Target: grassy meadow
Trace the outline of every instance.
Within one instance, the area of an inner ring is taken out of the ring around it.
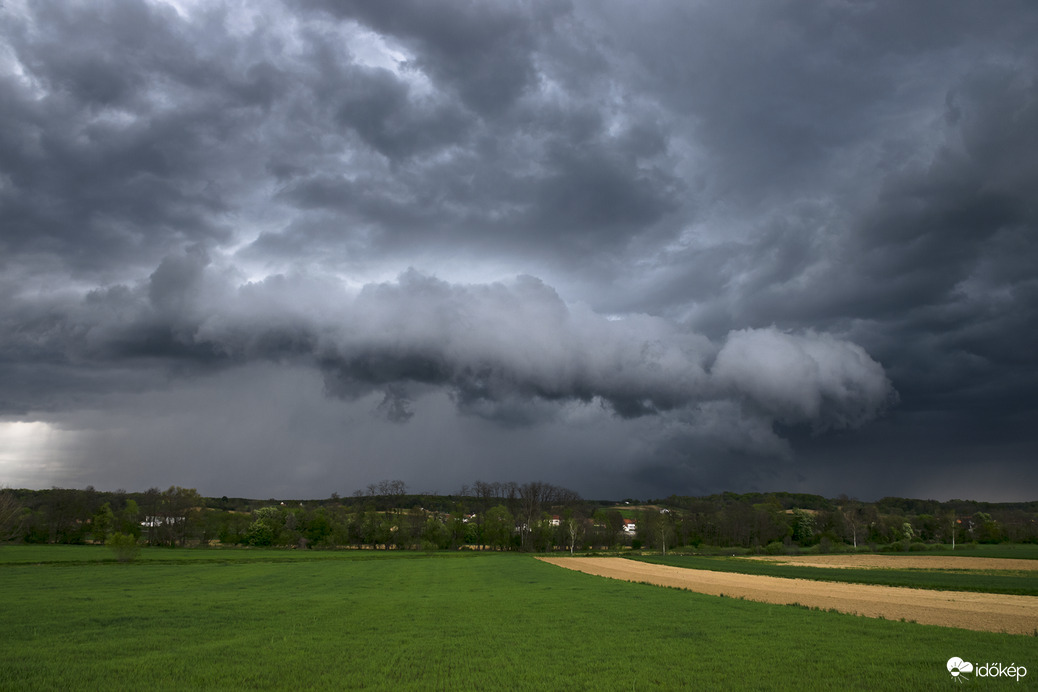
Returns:
[[[144,549],[136,563],[118,564],[103,547],[0,546],[0,690],[366,689],[405,690],[529,689],[538,690],[752,689],[757,690],[919,690],[952,683],[944,664],[950,656],[1023,665],[1038,676],[1036,638],[949,629],[757,603],[606,579],[565,570],[519,554],[495,554]]]

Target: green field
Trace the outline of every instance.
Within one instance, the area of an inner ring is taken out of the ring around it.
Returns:
[[[1038,559],[1038,544],[995,544],[987,545],[968,544],[960,546],[953,551],[949,545],[943,545],[938,548],[919,553],[925,555],[959,556],[972,557],[1027,559]]]
[[[137,559],[138,563],[161,564],[189,562],[194,563],[214,562],[218,563],[289,562],[355,559],[379,559],[383,556],[393,556],[399,558],[413,558],[424,557],[426,553],[414,552],[359,550],[314,550],[231,548],[202,549],[168,548],[143,548]],[[84,545],[13,545],[0,547],[0,566],[38,564],[84,564],[117,563],[117,558],[113,552],[101,546]]]
[[[1033,637],[965,631],[764,604],[617,581],[571,572],[519,554],[412,554],[392,552],[144,550],[138,563],[114,564],[103,547],[0,547],[0,690],[380,689],[644,690],[648,689],[863,690],[919,690],[954,684],[943,666],[949,657],[1023,665],[1038,677],[1038,647]]]
[[[658,564],[664,564],[684,568],[836,582],[844,582],[928,589],[983,592],[1038,596],[1038,572],[1018,570],[954,570],[870,568],[826,568],[775,563],[737,558],[668,555],[664,556],[637,556],[632,559]]]

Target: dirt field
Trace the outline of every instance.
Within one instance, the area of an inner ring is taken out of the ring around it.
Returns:
[[[682,588],[711,595],[721,595],[777,604],[798,604],[866,616],[898,620],[903,618],[917,623],[1016,634],[1033,634],[1038,627],[1038,597],[964,592],[937,591],[881,586],[826,582],[706,571],[645,563],[619,558],[538,558],[552,564],[595,575],[637,582]]]
[[[939,556],[900,556],[892,555],[856,554],[850,555],[755,556],[743,559],[767,561],[794,565],[833,568],[880,568],[913,569],[974,570],[1012,570],[1017,571],[1038,570],[1038,560],[1020,559],[1000,559],[979,557]]]

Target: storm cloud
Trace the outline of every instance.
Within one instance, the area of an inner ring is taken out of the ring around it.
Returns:
[[[545,480],[602,496],[775,489],[854,494],[969,495],[981,464],[1000,469],[981,499],[1033,499],[1038,390],[1037,237],[1038,13],[1029,3],[926,3],[898,6],[821,3],[659,4],[646,8],[611,2],[477,4],[449,2],[218,3],[108,0],[4,3],[0,33],[0,426],[38,434],[1,458],[0,483],[200,486],[202,492],[307,495],[362,487],[393,473],[411,484],[449,492],[474,479]]]
[[[23,324],[18,335],[23,362],[59,360],[102,370],[140,363],[142,367],[204,372],[258,361],[305,363],[321,370],[329,395],[356,398],[380,389],[386,396],[378,408],[400,423],[409,419],[408,386],[442,387],[449,391],[462,411],[495,411],[501,402],[535,399],[544,402],[597,401],[622,418],[649,415],[718,400],[731,400],[767,418],[786,422],[857,427],[878,414],[894,395],[882,368],[859,347],[827,335],[782,333],[774,328],[734,331],[719,345],[664,318],[639,315],[608,319],[581,305],[567,305],[552,288],[530,275],[491,284],[453,284],[409,270],[397,279],[349,290],[333,282],[279,275],[235,286],[232,271],[211,268],[207,255],[199,250],[164,259],[145,284],[90,292],[83,301],[61,308],[52,305],[50,318],[34,330]]]

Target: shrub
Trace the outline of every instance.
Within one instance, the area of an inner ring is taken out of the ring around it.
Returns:
[[[131,535],[120,533],[115,533],[110,536],[107,543],[109,547],[115,554],[119,562],[132,562],[139,555],[140,549],[140,545],[137,538]]]

